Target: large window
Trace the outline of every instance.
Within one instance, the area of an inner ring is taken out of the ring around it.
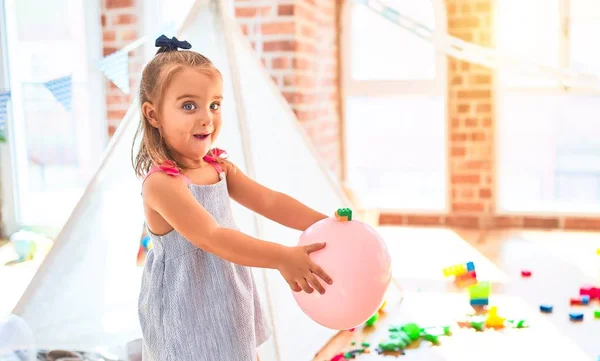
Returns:
[[[344,70],[346,183],[359,196],[364,206],[382,209],[443,211],[447,208],[446,133],[446,60],[444,55],[436,52],[433,44],[416,36],[363,5],[349,1],[345,10],[345,29],[343,66]],[[440,5],[442,1],[402,0],[385,0],[384,4],[436,31],[445,32],[445,11]]]
[[[600,91],[566,86],[559,79],[548,76],[532,76],[502,68],[498,73],[497,123],[498,135],[498,205],[501,212],[599,213],[600,207]],[[600,29],[600,2],[593,0],[504,0],[496,2],[496,43],[500,52],[544,65],[566,68],[581,72],[600,74],[600,47],[595,46]]]
[[[58,0],[50,1],[24,0],[0,0],[1,27],[0,38],[4,66],[0,87],[11,91],[10,111],[7,124],[8,143],[3,148],[2,182],[5,199],[3,219],[9,233],[25,225],[60,228],[73,209],[98,165],[107,140],[103,92],[104,80],[96,64],[102,55],[100,15],[100,5],[89,6],[82,0]]]

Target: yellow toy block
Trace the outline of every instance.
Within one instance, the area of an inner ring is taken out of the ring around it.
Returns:
[[[485,327],[496,328],[503,328],[504,326],[505,318],[501,317],[497,315],[497,308],[498,307],[494,306],[489,309],[487,316],[485,325],[487,326]]]
[[[466,273],[467,271],[465,264],[459,264],[457,265],[456,265],[444,268],[443,271],[444,276],[448,277],[451,276],[459,276]]]

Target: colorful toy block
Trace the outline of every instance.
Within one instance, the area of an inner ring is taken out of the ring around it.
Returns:
[[[531,277],[532,273],[531,271],[527,270],[522,270],[521,272],[521,276],[524,277]]]
[[[504,326],[505,318],[498,316],[497,312],[497,308],[498,307],[494,306],[488,310],[488,312],[485,323],[486,327],[495,328],[503,328]]]
[[[455,283],[461,287],[468,286],[478,283],[476,273],[475,271],[470,271],[457,276],[455,276]]]
[[[570,299],[570,305],[582,305],[582,301],[581,301],[580,297],[573,297],[571,298]]]
[[[569,317],[571,321],[582,321],[584,317],[583,313],[569,313]]]
[[[525,320],[508,320],[507,323],[510,327],[519,329],[521,328],[525,328],[529,327],[527,321]]]
[[[466,268],[465,264],[459,264],[444,268],[443,271],[444,276],[448,277],[451,276],[458,276],[463,274],[467,272],[467,268]]]
[[[583,296],[584,295],[586,295],[590,297],[590,299],[600,299],[600,288],[595,287],[590,285],[584,285],[584,286],[580,288],[579,294]]]
[[[489,304],[489,298],[491,291],[491,286],[490,282],[479,282],[476,284],[470,286],[469,289],[470,302],[471,306],[483,306]]]
[[[471,299],[470,301],[470,305],[473,306],[485,306],[489,305],[489,299],[487,298],[483,298],[485,299]]]
[[[343,221],[351,221],[352,219],[352,210],[349,208],[341,208],[337,210],[336,209],[335,215],[338,220]]]
[[[540,311],[544,313],[552,313],[553,309],[553,306],[551,305],[540,305]]]
[[[570,300],[570,305],[588,305],[591,299],[589,295],[581,295],[577,297],[572,297]]]
[[[598,309],[594,311],[594,318],[596,319],[600,319],[600,309]]]
[[[468,272],[472,272],[472,271],[474,272],[475,271],[475,267],[473,262],[468,262],[466,263],[467,271]]]
[[[473,262],[470,261],[463,264],[458,264],[444,268],[443,271],[444,276],[447,277],[453,276],[456,284],[460,287],[464,287],[472,285],[477,283],[477,276],[475,270],[475,266]]]
[[[487,281],[483,281],[469,287],[469,294],[471,299],[478,299],[489,298],[491,291],[491,283]]]

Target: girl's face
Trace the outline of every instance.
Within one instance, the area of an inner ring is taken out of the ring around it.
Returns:
[[[218,74],[207,69],[198,70],[186,67],[173,76],[163,94],[163,98],[159,109],[148,103],[144,103],[143,109],[145,116],[153,126],[159,128],[171,154],[177,161],[189,167],[203,163],[202,158],[208,153],[217,137],[221,128],[222,79]]]

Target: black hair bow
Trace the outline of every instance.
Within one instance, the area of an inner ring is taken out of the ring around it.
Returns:
[[[190,49],[192,45],[188,42],[179,40],[175,37],[171,38],[166,37],[165,35],[162,35],[156,39],[155,44],[156,47],[166,48],[166,51],[175,51],[179,48],[184,49]]]

